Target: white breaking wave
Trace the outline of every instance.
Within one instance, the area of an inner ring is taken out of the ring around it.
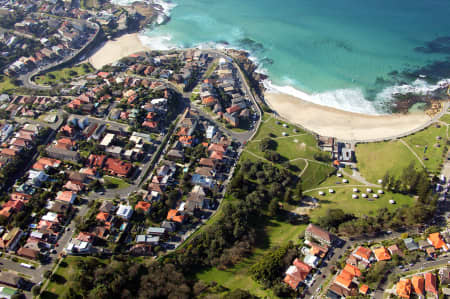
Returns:
[[[430,84],[421,79],[417,79],[410,84],[408,84],[391,86],[386,88],[378,94],[377,93],[376,100],[379,101],[390,101],[394,100],[394,94],[403,94],[412,93],[416,94],[425,95],[429,94],[435,91],[440,88],[448,87],[450,84],[450,79],[445,79],[441,80],[435,84]]]
[[[268,91],[287,94],[306,101],[316,104],[330,107],[351,112],[367,114],[378,115],[379,113],[375,107],[373,102],[366,100],[361,89],[341,89],[319,93],[309,94],[305,92],[288,85],[284,86],[275,85],[269,80],[265,80],[264,85]]]
[[[155,50],[168,50],[177,48],[181,48],[180,47],[172,42],[172,36],[167,34],[167,35],[150,36],[145,34],[139,34],[138,37],[142,44],[149,47],[150,49]]]
[[[407,84],[388,87],[376,95],[376,101],[370,101],[366,99],[362,90],[358,88],[352,89],[341,89],[330,91],[309,94],[303,91],[297,89],[289,85],[281,86],[273,84],[270,80],[265,80],[264,85],[267,90],[271,92],[275,92],[287,94],[312,103],[330,107],[351,112],[375,115],[381,115],[383,110],[384,105],[395,100],[394,94],[406,94],[411,93],[423,95],[429,94],[441,88],[448,88],[450,85],[450,79],[444,79],[434,84],[428,84],[425,80],[417,79],[409,85]],[[293,84],[295,82],[291,80]]]

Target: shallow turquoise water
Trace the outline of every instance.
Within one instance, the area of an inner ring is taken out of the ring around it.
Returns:
[[[422,74],[426,70],[419,70],[435,61],[449,61],[450,51],[450,41],[444,38],[432,44],[426,45],[437,38],[450,36],[450,0],[374,0],[370,1],[352,0],[331,1],[301,0],[173,0],[177,5],[171,12],[171,21],[146,32],[150,46],[160,48],[177,46],[188,47],[226,43],[230,46],[247,49],[259,60],[275,86],[284,91],[287,85],[313,94],[313,100],[322,104],[353,111],[370,113],[382,109],[379,103],[388,100],[378,94],[387,87],[404,81],[409,83],[415,80],[414,76],[406,78],[392,75],[394,71],[402,72],[407,70]],[[450,70],[442,70],[440,66],[435,66],[425,75],[432,81],[450,77]]]

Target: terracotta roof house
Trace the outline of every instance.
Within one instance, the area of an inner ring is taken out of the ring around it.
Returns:
[[[199,162],[200,167],[201,166],[204,166],[214,168],[216,163],[214,159],[206,158],[201,158]]]
[[[421,276],[413,276],[412,280],[412,284],[414,292],[418,295],[420,296],[424,296],[425,295],[425,291],[424,287],[425,283],[424,277],[420,275]]]
[[[366,263],[370,263],[371,261],[372,255],[372,251],[368,248],[360,246],[351,254],[357,259],[365,261]]]
[[[328,247],[324,246],[322,246],[314,242],[309,241],[310,250],[310,254],[316,256],[321,257],[319,258],[324,258],[328,252]]]
[[[355,276],[350,273],[344,270],[342,270],[340,274],[336,277],[335,283],[346,289],[350,289],[351,284],[353,280],[354,277]]]
[[[305,234],[305,235],[307,239],[312,239],[316,240],[322,244],[327,244],[325,245],[329,246],[332,244],[333,239],[331,234],[327,231],[315,225],[311,224],[310,223],[306,229]]]
[[[392,259],[388,251],[385,247],[380,247],[373,250],[375,256],[378,262],[379,261],[384,261]]]
[[[354,276],[359,277],[361,276],[361,271],[355,266],[348,264],[347,263],[343,270],[346,271]]]
[[[56,168],[60,166],[61,165],[61,161],[56,159],[48,158],[44,157],[42,158],[41,158],[33,164],[32,168],[36,170],[45,170],[49,168]]]
[[[441,235],[438,231],[437,233],[433,233],[428,236],[427,240],[430,244],[434,246],[435,249],[441,249],[445,251],[448,251],[449,247],[448,248],[448,244],[446,244]]]
[[[215,152],[213,151],[225,153],[226,151],[225,147],[224,146],[220,144],[212,143],[208,148],[208,152]]]
[[[83,190],[84,188],[84,184],[76,181],[74,181],[70,180],[66,182],[66,183],[63,187],[68,190],[76,192],[79,192]]]
[[[107,171],[113,175],[115,175],[121,177],[127,177],[130,173],[133,167],[131,163],[123,161],[118,159],[112,158],[108,158],[105,163],[105,167]]]
[[[148,213],[151,207],[151,203],[144,201],[139,201],[135,206],[135,210],[139,210],[139,209],[143,211],[144,213]]]
[[[410,298],[412,286],[411,285],[411,280],[407,279],[403,279],[399,281],[396,286],[396,292],[399,297],[406,298]]]
[[[284,282],[288,284],[293,290],[297,289],[301,282],[303,282],[307,277],[312,269],[312,267],[304,263],[297,258],[296,258],[291,266],[287,269],[285,279],[284,277]]]
[[[185,219],[185,216],[181,214],[178,210],[174,209],[173,209],[169,210],[169,211],[166,219],[170,221],[176,222],[179,223],[183,223]]]
[[[222,160],[224,156],[223,152],[215,151],[213,151],[210,156],[211,159],[216,160]]]
[[[92,154],[88,157],[89,165],[92,167],[103,167],[105,162],[106,162],[107,156],[105,155],[96,155]]]
[[[436,277],[433,273],[429,272],[428,272],[426,273],[425,274],[425,291],[428,292],[429,292],[437,296],[438,295],[438,291]]]
[[[366,295],[367,294],[369,290],[369,286],[365,284],[362,284],[360,288],[359,287],[359,292],[364,295]]]
[[[56,200],[68,203],[73,204],[76,198],[76,193],[72,191],[59,191],[57,195]]]

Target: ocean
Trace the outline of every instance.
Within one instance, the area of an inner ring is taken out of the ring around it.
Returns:
[[[433,89],[439,81],[450,77],[450,0],[343,0],[339,1],[327,0],[173,0],[169,2],[157,1],[164,6],[166,14],[170,15],[170,20],[147,29],[141,35],[141,40],[152,48],[165,49],[180,47],[230,47],[248,50],[259,65],[260,71],[266,73],[270,79],[265,83],[268,88],[293,95],[315,103],[354,112],[373,114],[388,113],[387,107],[394,93],[408,91],[426,92]],[[128,0],[115,0],[123,3]]]

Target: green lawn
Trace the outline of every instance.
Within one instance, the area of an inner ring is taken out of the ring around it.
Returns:
[[[413,198],[405,195],[388,192],[385,194],[380,195],[380,198],[370,201],[361,197],[361,193],[367,192],[365,187],[359,187],[360,192],[358,199],[352,199],[353,190],[352,186],[347,188],[335,188],[335,193],[329,193],[327,189],[324,190],[326,194],[325,196],[319,196],[317,191],[311,191],[304,194],[319,199],[320,207],[312,211],[310,215],[312,221],[316,221],[320,216],[324,216],[328,209],[341,209],[348,213],[352,213],[358,216],[369,215],[381,208],[387,208],[390,210],[394,210],[404,205],[411,206],[414,202]],[[388,203],[391,199],[395,200],[396,204],[392,205]],[[378,189],[374,188],[375,193]]]
[[[4,75],[0,75],[0,93],[3,93],[8,91],[11,90],[15,89],[17,86],[12,83],[9,77],[8,77]]]
[[[402,139],[408,143],[413,150],[421,158],[425,157],[428,159],[424,161],[425,165],[428,171],[432,173],[439,173],[440,166],[443,159],[444,149],[446,146],[447,126],[439,125],[439,129],[435,124],[426,129],[409,136]],[[435,147],[438,143],[441,147]],[[436,138],[438,137],[442,138],[439,140]]]
[[[215,61],[211,66],[205,73],[204,78],[209,78],[216,69],[218,65],[217,61],[216,63]]]
[[[446,123],[449,124],[450,124],[450,114],[444,114],[440,119],[441,121]]]
[[[258,247],[256,248],[251,256],[245,259],[231,269],[221,270],[214,268],[202,271],[196,274],[198,279],[210,282],[210,281],[214,281],[230,289],[236,289],[238,288],[246,290],[259,297],[264,298],[277,298],[271,290],[263,290],[260,285],[252,279],[249,270],[252,265],[258,261],[258,259],[270,250],[275,246],[285,244],[291,240],[295,242],[298,240],[298,236],[305,230],[306,225],[292,225],[288,223],[272,219],[264,225],[264,234],[265,238],[258,239]]]
[[[382,179],[387,172],[394,176],[399,177],[404,169],[412,162],[418,167],[421,167],[417,159],[406,146],[399,141],[390,141],[388,142],[384,142],[361,144],[356,145],[356,157],[358,162],[357,165],[361,174],[370,182],[377,183],[378,179]]]
[[[334,167],[321,164],[312,162],[309,162],[309,164],[306,170],[301,177],[303,189],[306,190],[314,188],[324,181],[335,171]]]
[[[122,179],[114,177],[108,176],[104,176],[105,184],[109,183],[112,184],[116,185],[116,187],[112,189],[121,189],[126,188],[130,186],[130,184],[129,184]]]
[[[263,117],[262,122],[257,134],[255,135],[254,140],[260,140],[266,137],[272,137],[270,138],[278,137],[282,137],[282,133],[285,132],[290,135],[295,135],[305,133],[301,128],[285,123],[289,126],[286,128],[281,125],[286,122],[280,121],[274,117],[270,114],[264,114]],[[298,131],[294,133],[294,129]],[[278,121],[281,124],[277,124]]]
[[[83,66],[84,65],[80,65],[69,68],[65,68],[58,70],[53,71],[39,76],[34,77],[33,79],[37,84],[46,85],[53,85],[61,83],[70,82],[73,78],[81,76],[90,73],[94,70],[90,64],[86,64],[89,66],[86,72]],[[75,72],[72,75],[71,72]]]
[[[336,186],[341,187],[339,186],[354,185],[365,185],[360,182],[356,180],[354,180],[351,176],[347,175],[342,175],[344,176],[340,177],[333,175],[324,180],[321,184],[315,187],[316,188],[323,188],[332,186]],[[348,183],[343,183],[342,180],[344,179],[348,180]]]

